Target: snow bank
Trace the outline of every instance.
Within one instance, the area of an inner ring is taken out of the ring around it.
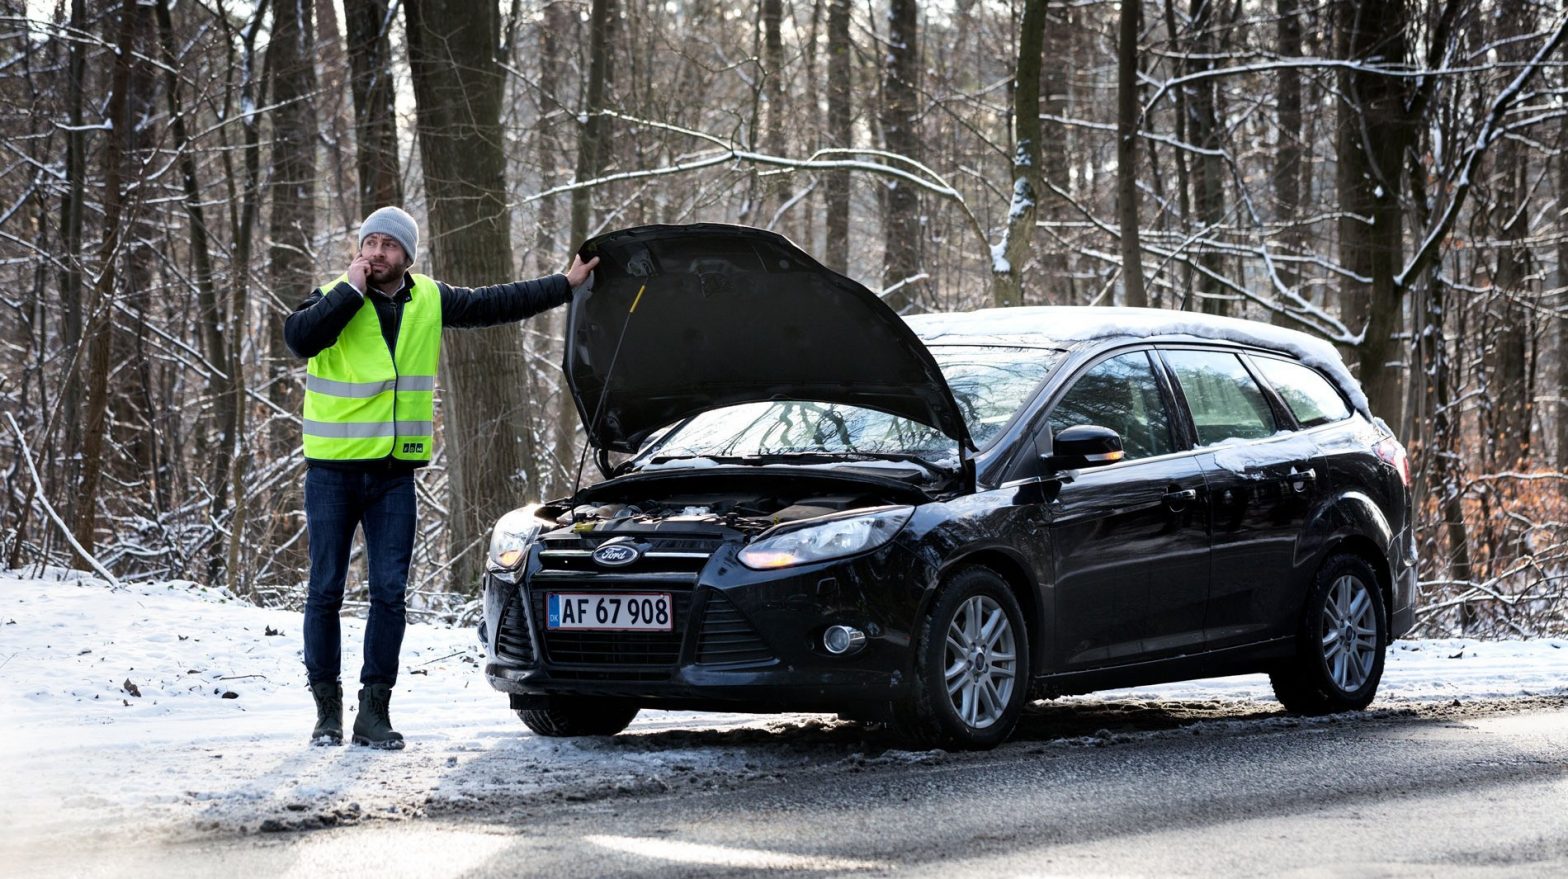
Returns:
[[[1170,310],[1116,307],[1042,306],[986,309],[961,313],[914,315],[905,320],[927,344],[956,344],[982,337],[998,344],[1062,347],[1078,342],[1125,336],[1141,338],[1182,335],[1228,341],[1286,352],[1329,375],[1364,416],[1371,417],[1369,403],[1358,381],[1349,373],[1333,344],[1305,333],[1249,320]]]

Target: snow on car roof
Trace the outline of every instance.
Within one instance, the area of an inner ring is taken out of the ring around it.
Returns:
[[[1243,344],[1286,353],[1327,374],[1337,384],[1357,410],[1371,419],[1369,401],[1331,343],[1302,332],[1255,321],[1197,313],[1147,308],[1067,306],[1036,306],[982,309],[968,312],[913,315],[904,319],[926,344],[978,343],[1040,347],[1068,347],[1074,343],[1118,337],[1147,338],[1169,336],[1184,336]]]

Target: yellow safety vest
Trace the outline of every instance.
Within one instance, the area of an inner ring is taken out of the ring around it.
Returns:
[[[332,345],[308,360],[303,415],[303,446],[306,459],[338,461],[378,460],[388,456],[407,461],[429,461],[433,444],[433,392],[439,357],[442,322],[439,286],[428,276],[414,274],[410,300],[403,305],[394,354],[387,347],[373,303],[365,301]],[[346,274],[320,289],[329,290],[347,278]]]

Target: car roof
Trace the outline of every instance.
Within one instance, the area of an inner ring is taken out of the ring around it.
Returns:
[[[904,319],[926,345],[982,344],[1032,347],[1071,348],[1084,343],[1125,339],[1198,340],[1227,342],[1287,354],[1327,374],[1343,390],[1357,410],[1371,418],[1367,397],[1330,342],[1302,332],[1256,321],[1197,313],[1148,308],[1069,306],[1035,306],[984,309],[966,312],[913,315]]]

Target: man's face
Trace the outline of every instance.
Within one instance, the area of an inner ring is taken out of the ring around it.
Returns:
[[[400,278],[407,265],[407,258],[403,247],[392,237],[379,233],[372,233],[365,238],[360,247],[360,255],[369,261],[368,279],[371,284],[380,285]]]

